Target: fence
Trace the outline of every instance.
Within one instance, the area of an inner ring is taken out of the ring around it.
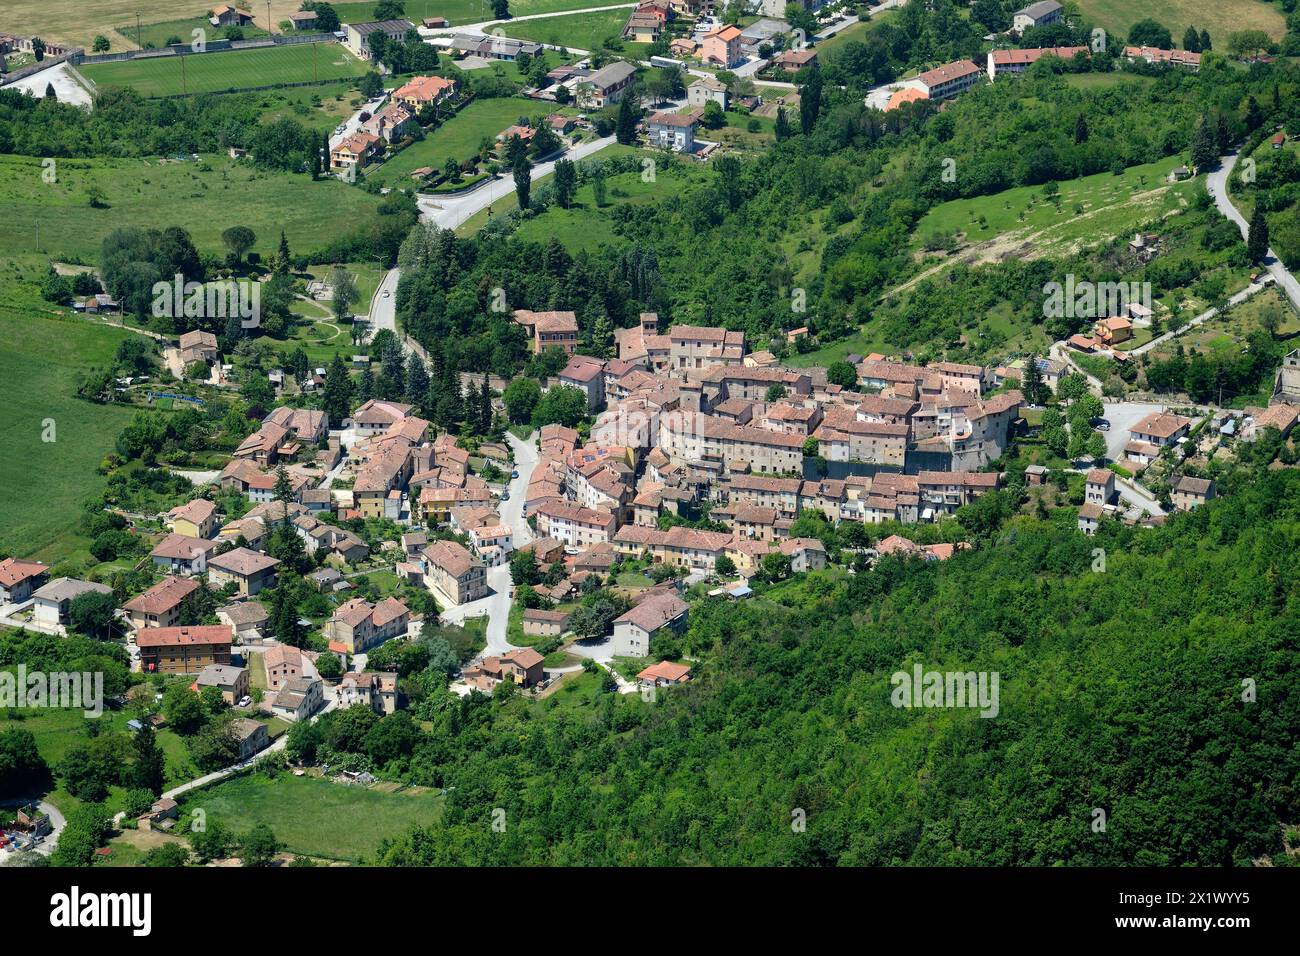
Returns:
[[[0,85],[7,85],[43,71],[64,62],[73,62],[75,57],[82,55],[84,51],[80,47],[58,56],[47,56],[41,61],[4,74],[0,81]]]
[[[307,43],[337,42],[337,37],[328,33],[302,35],[262,37],[250,40],[238,40],[216,39],[207,41],[202,51],[193,49],[191,44],[179,44],[156,49],[147,49],[88,55],[81,51],[74,51],[68,54],[74,65],[93,64],[151,58],[193,55],[249,49],[296,45]]]

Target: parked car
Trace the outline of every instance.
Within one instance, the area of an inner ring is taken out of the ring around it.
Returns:
[[[1097,429],[1104,432],[1110,430],[1110,422],[1106,419],[1100,418],[1092,421],[1091,424]]]

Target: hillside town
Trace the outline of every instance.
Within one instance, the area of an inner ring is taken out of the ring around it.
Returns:
[[[955,907],[1015,888],[982,872],[1017,867],[1080,928],[1147,905],[1120,868],[1214,868],[1230,892],[1177,926],[1240,925],[1237,891],[1300,865],[1295,635],[1300,627],[1300,158],[1300,15],[1293,0],[792,0],[379,0],[124,4],[14,1],[0,9],[0,200],[9,226],[0,261],[0,528],[0,872],[30,871],[8,900],[15,915],[51,906],[50,927],[193,928],[196,883],[238,866],[259,903],[220,906],[258,924],[265,877],[283,913],[361,878],[393,908],[423,889],[404,869],[470,867],[497,883],[512,869],[942,869]],[[166,868],[143,892],[99,893],[135,868]]]

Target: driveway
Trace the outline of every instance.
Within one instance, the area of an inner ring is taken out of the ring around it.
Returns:
[[[1229,199],[1227,186],[1231,173],[1239,158],[1237,153],[1233,152],[1221,158],[1219,167],[1207,174],[1206,186],[1220,212],[1237,225],[1244,239],[1248,231],[1248,223]],[[1300,282],[1282,263],[1270,247],[1266,268],[1295,308],[1300,311]]]
[[[1170,406],[1160,403],[1128,402],[1105,403],[1104,417],[1110,422],[1110,430],[1102,433],[1106,440],[1108,458],[1113,461],[1122,461],[1124,457],[1124,448],[1131,438],[1130,429],[1149,414],[1166,410]]]
[[[387,98],[387,93],[368,102],[351,115],[342,125],[344,129],[339,133],[331,133],[329,143],[331,149],[335,148],[359,129],[362,123],[361,115],[364,111],[370,117],[383,105]]]

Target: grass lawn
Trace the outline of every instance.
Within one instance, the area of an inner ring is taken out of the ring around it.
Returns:
[[[603,694],[601,687],[606,672],[590,673],[583,671],[565,675],[557,689],[540,701],[534,702],[531,706],[542,709],[582,710],[591,708]]]
[[[591,51],[599,48],[605,39],[619,37],[628,19],[628,10],[619,9],[600,12],[548,17],[531,20],[505,23],[501,28],[507,36],[528,39],[547,44]],[[633,56],[643,44],[626,43],[623,52]]]
[[[40,755],[53,770],[71,749],[89,740],[87,728],[91,721],[80,710],[62,709],[13,711],[22,719],[7,719],[0,712],[0,733],[13,728],[32,732]],[[198,774],[190,759],[184,740],[166,728],[157,731],[156,739],[165,756],[165,783],[170,786],[192,779]],[[101,731],[123,732],[130,717],[127,711],[105,711],[101,717],[93,719]],[[80,806],[81,802],[57,785],[47,796],[48,800],[66,814]],[[125,792],[125,788],[113,786],[105,804],[112,810],[120,809]]]
[[[1065,74],[1065,80],[1068,85],[1082,89],[1114,88],[1118,86],[1131,84],[1138,85],[1148,85],[1154,82],[1154,77],[1122,72],[1113,72],[1109,73],[1095,73]]]
[[[1079,0],[1078,7],[1081,13],[1112,33],[1125,34],[1137,21],[1148,18],[1156,20],[1171,31],[1175,44],[1181,48],[1183,35],[1189,25],[1209,31],[1215,50],[1226,49],[1229,33],[1253,29],[1264,30],[1276,39],[1281,39],[1285,30],[1285,21],[1279,5],[1258,0],[1224,0],[1211,4],[1198,0],[1146,0],[1140,4],[1128,0]]]
[[[331,132],[344,120],[349,117],[364,100],[350,81],[339,81],[331,84],[264,91],[248,95],[258,96],[263,111],[259,118],[262,123],[267,124],[286,117],[308,126],[319,132]]]
[[[496,135],[517,122],[520,117],[543,116],[549,112],[544,105],[522,98],[507,98],[478,99],[470,103],[452,118],[421,140],[407,147],[381,166],[365,173],[366,178],[384,185],[407,184],[411,171],[426,166],[441,170],[449,157],[461,161],[475,157],[484,138],[495,140]]]
[[[101,491],[106,481],[95,470],[133,413],[129,408],[89,404],[74,397],[79,377],[90,367],[108,365],[120,342],[132,333],[72,317],[57,319],[47,312],[29,285],[16,283],[8,273],[0,276],[0,368],[10,396],[0,416],[0,550],[51,562],[85,552],[90,543],[76,532],[82,503]],[[54,442],[41,441],[45,420],[54,421]],[[33,267],[27,278],[37,280],[39,275]]]
[[[577,191],[574,204],[567,210],[554,205],[541,215],[527,220],[520,225],[517,234],[519,238],[536,242],[544,242],[554,235],[572,252],[592,251],[605,246],[621,244],[626,241],[614,233],[615,212],[622,205],[636,206],[663,202],[669,197],[684,192],[690,184],[707,178],[711,171],[705,166],[678,164],[668,171],[660,171],[653,182],[644,182],[639,172],[620,173],[606,178],[606,206],[597,207],[591,184],[582,185]],[[497,213],[516,206],[503,201],[497,204]],[[475,223],[475,218],[465,224]]]
[[[125,22],[115,27],[116,36],[109,35],[110,43],[114,43],[109,52],[120,52],[118,41],[124,40],[127,47],[134,47],[138,44],[141,48],[164,48],[169,39],[179,38],[182,43],[189,44],[195,39],[193,31],[202,29],[207,42],[223,39],[225,27],[213,27],[207,18],[200,15],[196,17],[141,24],[138,33],[134,22]],[[241,27],[246,40],[267,36],[266,30],[252,24]]]
[[[441,16],[447,18],[452,25],[485,21],[492,19],[492,8],[488,0],[404,0],[405,17],[418,26],[425,17]],[[333,4],[341,23],[371,21],[376,4],[373,0],[367,2],[348,2]],[[517,3],[511,3],[511,10],[515,11]]]
[[[296,46],[259,48],[182,56],[173,56],[83,65],[79,70],[99,86],[129,86],[150,97],[209,92],[224,92],[282,83],[323,82],[364,75],[367,68],[341,45],[333,43],[313,43]]]
[[[313,183],[308,175],[260,170],[247,161],[236,162],[222,155],[207,155],[200,161],[60,159],[57,166],[58,182],[43,184],[40,158],[0,155],[0,241],[9,252],[43,252],[62,260],[90,263],[98,260],[102,239],[115,229],[131,226],[161,228],[175,223],[188,229],[199,250],[222,255],[221,231],[235,225],[246,225],[258,235],[254,250],[267,257],[275,252],[282,228],[294,253],[307,253],[339,233],[373,221],[380,198],[331,178]],[[93,186],[100,190],[107,208],[90,208],[87,191]]]
[[[260,822],[268,825],[289,851],[321,858],[360,862],[372,857],[382,838],[399,836],[411,824],[430,824],[440,815],[443,798],[436,792],[417,787],[392,793],[384,787],[369,788],[339,784],[313,776],[296,777],[286,773],[273,780],[259,775],[245,775],[184,796],[182,804],[183,814],[200,807],[206,811],[208,822],[220,822],[236,833],[244,833]]]
[[[1133,231],[1138,225],[1180,207],[1196,188],[1193,180],[1163,188],[1165,175],[1182,161],[1177,157],[1170,157],[1154,163],[1131,167],[1118,177],[1108,172],[1057,183],[1060,201],[1054,203],[1045,195],[1043,186],[1018,187],[991,195],[950,201],[934,207],[919,223],[913,235],[914,249],[934,234],[961,235],[963,244],[968,245],[1001,237],[1007,232],[1032,236],[1040,255],[1095,243]]]
[[[1180,344],[1186,352],[1233,355],[1246,346],[1251,333],[1261,328],[1261,319],[1267,312],[1280,320],[1275,335],[1286,338],[1300,333],[1300,319],[1290,307],[1276,287],[1269,287],[1224,314],[1219,315],[1197,327],[1158,346],[1147,358],[1155,360],[1169,359]]]

